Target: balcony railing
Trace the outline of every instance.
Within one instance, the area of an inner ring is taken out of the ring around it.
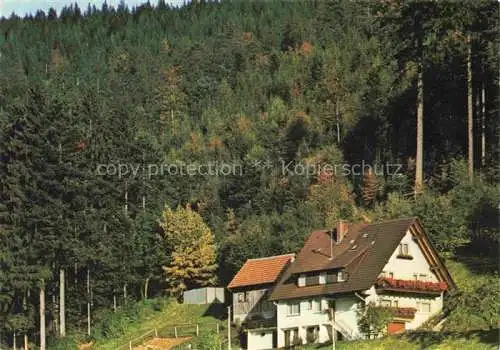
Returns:
[[[407,292],[419,293],[432,294],[439,294],[442,292],[447,290],[447,286],[445,282],[431,282],[416,280],[402,280],[384,277],[377,280],[376,285],[377,289],[390,291]]]
[[[409,319],[413,319],[417,310],[415,308],[407,307],[401,307],[399,308],[391,308],[392,314],[393,312],[393,317],[400,318]]]

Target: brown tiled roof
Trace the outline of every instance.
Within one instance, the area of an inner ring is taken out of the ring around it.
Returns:
[[[295,254],[288,254],[284,255],[274,256],[255,259],[248,259],[231,281],[228,286],[229,289],[254,285],[266,284],[275,282],[286,265],[294,258]]]
[[[371,224],[357,224],[349,225],[347,233],[339,244],[333,244],[333,259],[330,259],[331,239],[331,234],[329,230],[314,231],[309,237],[293,263],[285,271],[270,295],[270,300],[288,299],[348,292],[360,291],[368,289],[373,285],[385,265],[410,227],[415,224],[420,225],[417,218],[406,218]],[[296,283],[296,276],[301,273],[330,270],[343,269],[348,275],[347,281],[312,286],[298,287]],[[447,282],[454,287],[453,282],[431,246],[432,254],[436,256]],[[425,239],[426,244],[430,245],[427,239]]]

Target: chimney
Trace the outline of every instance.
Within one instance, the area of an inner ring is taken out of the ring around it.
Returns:
[[[347,233],[348,229],[348,224],[347,222],[343,220],[339,220],[337,223],[335,232],[336,230],[335,240],[338,245],[343,239]]]

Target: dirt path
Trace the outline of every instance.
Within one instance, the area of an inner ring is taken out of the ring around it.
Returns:
[[[178,338],[156,338],[152,339],[141,345],[132,349],[136,350],[168,350],[175,346],[183,343],[192,338],[190,337],[180,337]]]

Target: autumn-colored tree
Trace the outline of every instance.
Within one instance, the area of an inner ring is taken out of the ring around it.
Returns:
[[[369,205],[373,204],[373,203],[376,198],[379,185],[376,176],[373,171],[369,166],[365,171],[363,176],[362,195],[363,201],[365,205]]]
[[[169,292],[173,295],[179,297],[184,290],[194,287],[213,285],[216,281],[215,272],[217,268],[215,247],[213,234],[200,215],[188,206],[186,208],[178,207],[174,212],[167,206],[164,211],[160,220],[159,224],[163,231],[164,238],[171,252],[171,258],[163,268],[165,272]]]

